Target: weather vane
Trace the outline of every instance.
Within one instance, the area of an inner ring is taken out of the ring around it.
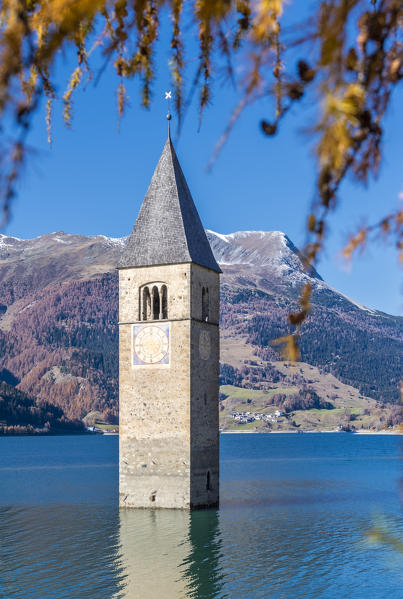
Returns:
[[[165,94],[165,100],[167,100],[168,104],[168,112],[166,116],[166,117],[168,121],[168,137],[170,137],[170,121],[172,117],[170,110],[170,104],[172,97],[172,92],[170,91],[166,91]]]
[[[172,98],[172,93],[171,91],[167,91],[166,93],[165,91],[165,98],[168,102],[168,110],[167,119],[169,120],[171,119],[170,108],[170,102]]]

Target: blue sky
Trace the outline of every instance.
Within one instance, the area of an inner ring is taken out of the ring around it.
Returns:
[[[62,121],[60,103],[55,109],[52,149],[47,146],[43,107],[38,112],[29,140],[32,151],[5,234],[28,238],[59,230],[90,235],[102,234],[115,237],[127,235],[130,231],[165,141],[167,128],[164,91],[169,88],[167,57],[162,48],[158,57],[158,72],[154,87],[154,100],[150,111],[140,108],[135,83],[128,87],[131,104],[117,132],[116,78],[107,71],[96,87],[92,83],[75,95],[73,127],[67,130]],[[312,123],[313,111],[307,100],[299,104],[284,122],[278,135],[273,138],[264,138],[259,129],[260,118],[271,118],[270,107],[263,101],[246,109],[210,173],[206,168],[219,138],[237,101],[233,88],[217,85],[212,105],[206,110],[202,126],[198,132],[197,106],[188,111],[180,139],[173,135],[174,144],[205,227],[221,233],[228,233],[239,230],[282,230],[298,245],[302,247],[305,236],[305,221],[314,192],[315,164],[313,157],[313,140],[301,131]],[[326,252],[318,265],[319,272],[330,285],[363,304],[395,314],[403,314],[402,275],[394,248],[378,242],[348,267],[338,256],[348,233],[362,222],[374,222],[399,204],[398,194],[403,190],[402,152],[403,122],[396,97],[388,117],[384,143],[384,158],[379,178],[366,189],[348,182],[343,185],[341,192],[342,202],[332,219]],[[59,64],[60,81],[68,66]]]

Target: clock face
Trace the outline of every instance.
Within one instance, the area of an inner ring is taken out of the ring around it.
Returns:
[[[155,325],[133,326],[133,366],[144,365],[148,365],[169,364],[169,324]]]
[[[199,352],[201,359],[206,360],[210,357],[210,335],[208,331],[204,330],[200,332],[199,343]]]

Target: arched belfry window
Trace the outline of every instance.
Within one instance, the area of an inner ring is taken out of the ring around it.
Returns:
[[[202,290],[202,320],[204,321],[208,321],[209,319],[209,292],[208,288],[203,287]]]
[[[168,293],[166,284],[156,282],[145,285],[141,288],[139,293],[140,301],[139,320],[159,320],[168,318]]]

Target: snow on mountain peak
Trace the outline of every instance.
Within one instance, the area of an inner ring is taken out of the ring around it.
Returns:
[[[8,245],[7,239],[8,240],[19,241],[23,241],[21,239],[13,236],[7,236],[3,234],[0,233],[0,244],[3,245]]]
[[[243,264],[259,266],[263,266],[268,264],[281,266],[287,263],[294,268],[302,269],[302,264],[298,254],[298,251],[289,239],[283,232],[277,231],[239,231],[224,235],[207,230],[207,234],[214,253],[217,260],[222,264]]]
[[[93,237],[98,239],[100,238],[104,240],[107,244],[114,246],[123,247],[124,246],[127,239],[127,237],[118,238],[110,237],[103,235],[98,235]]]

